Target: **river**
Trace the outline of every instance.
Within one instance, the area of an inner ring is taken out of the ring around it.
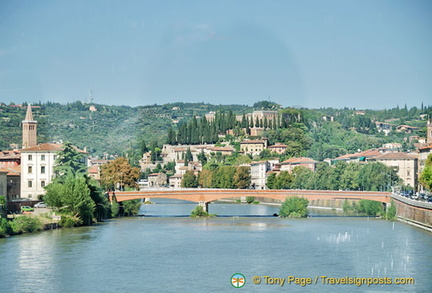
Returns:
[[[195,219],[186,217],[195,205],[169,201],[159,201],[158,205],[142,205],[141,212],[146,217],[120,218],[90,227],[53,230],[32,234],[0,239],[0,292],[230,292],[234,290],[241,292],[430,292],[432,288],[432,234],[404,224],[362,217],[356,218],[334,217],[335,211],[310,209],[313,217],[306,219],[284,219],[268,216],[278,212],[279,207],[263,205],[209,204],[210,212],[222,216],[208,219]],[[358,284],[340,284],[344,282],[356,282],[357,278],[366,278],[371,282],[416,282],[413,284]],[[232,277],[239,277],[241,273],[245,279],[236,279],[237,283],[231,284]],[[238,289],[233,286],[245,285]]]

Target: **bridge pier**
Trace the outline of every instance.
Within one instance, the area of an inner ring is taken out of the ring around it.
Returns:
[[[199,206],[203,207],[203,210],[208,213],[209,212],[208,207],[209,203],[208,202],[200,201],[198,203]]]

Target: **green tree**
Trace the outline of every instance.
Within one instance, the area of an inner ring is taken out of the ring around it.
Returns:
[[[87,184],[86,179],[83,175],[68,175],[65,179],[64,183],[54,182],[48,185],[46,189],[47,191],[44,197],[44,201],[50,206],[57,208],[59,211],[67,213],[75,217],[79,217],[85,225],[90,225],[92,221],[95,204],[90,195],[90,189]]]
[[[138,215],[141,205],[141,200],[137,199],[138,200],[132,200],[124,201],[122,202],[123,206],[123,214],[126,216],[133,216]]]
[[[203,188],[212,188],[213,186],[212,182],[213,182],[212,178],[213,174],[213,171],[205,169],[201,171],[198,176],[198,185]]]
[[[279,214],[280,216],[285,218],[288,217],[307,217],[308,215],[307,207],[308,205],[308,200],[304,198],[294,197],[287,197],[285,201],[282,204]]]
[[[183,176],[181,183],[181,187],[186,188],[194,188],[198,186],[198,181],[196,176],[192,170],[188,170]]]
[[[238,167],[235,174],[234,175],[234,179],[233,183],[236,188],[240,189],[244,189],[249,187],[251,182],[250,169],[250,168],[243,166],[239,167]]]
[[[361,199],[355,207],[357,211],[357,212],[368,215],[369,216],[377,216],[383,213],[383,208],[381,203],[376,201]]]
[[[426,189],[431,190],[432,190],[432,154],[429,154],[425,163],[425,166],[420,175],[419,180],[419,181]]]
[[[386,216],[385,214],[387,220],[396,220],[397,218],[397,211],[395,202],[392,199],[391,202],[386,212]]]
[[[85,174],[87,171],[87,167],[86,167],[83,154],[78,151],[71,143],[65,143],[63,150],[59,152],[53,170],[57,180],[62,181],[66,176],[70,175],[81,174]]]

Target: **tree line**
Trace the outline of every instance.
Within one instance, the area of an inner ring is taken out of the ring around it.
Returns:
[[[291,174],[287,171],[282,171],[278,174],[274,173],[270,174],[267,180],[267,187],[270,189],[299,189],[322,190],[357,190],[380,191],[391,191],[391,186],[398,185],[401,181],[394,169],[378,162],[364,164],[354,163],[338,162],[333,167],[324,162],[317,163],[316,172],[304,167],[295,167]],[[414,188],[409,186],[405,188]]]
[[[188,188],[193,188],[197,187],[206,188],[214,188],[237,189],[245,189],[249,187],[251,182],[250,169],[249,167],[242,166],[238,167],[232,166],[221,166],[211,169],[205,169],[200,172],[196,176],[193,171],[190,170],[185,173],[182,179],[181,187]]]

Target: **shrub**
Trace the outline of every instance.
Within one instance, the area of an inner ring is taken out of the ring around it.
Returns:
[[[80,218],[71,216],[69,215],[62,215],[59,224],[61,227],[68,228],[80,226],[82,225],[82,221]]]
[[[191,213],[191,217],[209,217],[210,215],[206,212],[202,206],[196,206],[194,210]]]
[[[387,210],[385,215],[387,220],[394,220],[398,217],[396,215],[397,213],[396,206],[393,200],[392,200],[390,205]]]
[[[280,213],[279,213],[281,217],[307,217],[308,213],[307,208],[308,204],[308,200],[304,198],[294,197],[288,197],[283,203],[280,209]]]
[[[247,196],[246,198],[246,202],[249,204],[253,203],[255,201],[255,197],[253,196]]]
[[[14,234],[29,233],[30,233],[43,230],[43,225],[40,219],[28,216],[19,216],[13,220],[11,224],[12,230]]]
[[[0,220],[0,237],[5,237],[12,234],[12,229],[10,224],[6,219],[2,218]]]

